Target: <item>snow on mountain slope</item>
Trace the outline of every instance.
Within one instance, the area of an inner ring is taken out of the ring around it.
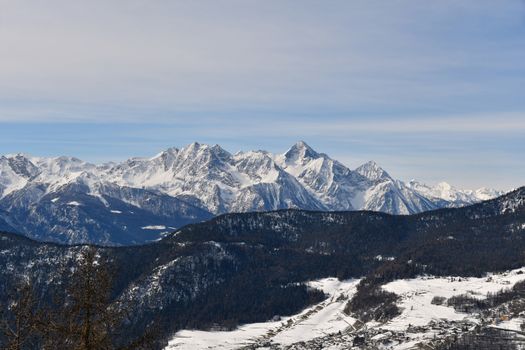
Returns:
[[[365,193],[365,200],[362,208],[368,210],[399,214],[412,214],[424,211],[436,209],[441,207],[434,202],[417,193],[406,188],[402,182],[389,179],[383,181],[379,181],[369,188]]]
[[[38,176],[35,180],[49,183],[59,180],[65,176],[77,175],[84,172],[95,173],[97,168],[94,164],[88,163],[74,157],[60,156],[62,157],[50,158],[29,157],[28,159],[40,170]]]
[[[0,156],[0,198],[1,198],[10,193],[24,187],[32,178],[38,174],[38,168],[22,155],[18,154],[13,156]]]
[[[476,201],[481,201],[488,200],[502,195],[506,192],[502,191],[499,191],[494,189],[483,187],[478,189],[477,189],[472,193]]]
[[[388,179],[392,179],[388,173],[383,169],[375,162],[374,161],[370,161],[355,169],[356,172],[369,179],[373,181],[383,180]]]
[[[180,150],[171,149],[153,158],[144,160],[130,160],[108,171],[109,180],[121,185],[136,187],[144,186],[174,196],[181,196],[195,203],[200,203],[208,210],[217,214],[228,212],[260,210],[272,210],[288,208],[323,209],[321,204],[297,183],[296,179],[285,172],[276,165],[271,155],[263,151],[240,153],[233,156],[219,146],[211,146],[194,143]]]
[[[88,172],[73,172],[64,174],[62,178],[51,179],[49,183],[37,181],[29,182],[21,189],[10,193],[0,200],[0,208],[7,212],[6,218],[12,229],[7,228],[6,231],[22,232],[35,239],[65,243],[92,243],[109,245],[138,244],[155,240],[161,237],[165,230],[145,231],[141,228],[153,224],[160,224],[166,227],[177,227],[211,218],[212,214],[172,196],[140,188],[132,188],[102,181],[96,174]],[[61,173],[63,168],[59,168],[55,173]]]
[[[455,207],[478,202],[494,198],[504,194],[504,191],[500,191],[492,189],[484,188],[473,190],[461,190],[456,188],[445,182],[441,182],[434,186],[429,186],[418,182],[414,180],[412,180],[406,184],[408,188],[417,192],[423,196],[430,199],[442,200],[449,203],[445,206]]]
[[[248,324],[231,331],[209,331],[183,330],[176,333],[166,349],[224,349],[238,349],[248,345],[272,343],[282,345],[290,345],[297,342],[305,341],[331,333],[335,333],[345,330],[355,323],[356,319],[343,313],[346,301],[354,294],[359,280],[340,281],[335,278],[327,278],[309,283],[311,287],[319,289],[329,295],[325,301],[306,309],[296,315],[289,317],[284,317],[276,321]]]
[[[275,157],[277,162],[285,171],[293,176],[311,193],[323,203],[328,210],[354,210],[361,209],[361,203],[360,199],[362,194],[370,185],[370,181],[361,175],[352,171],[340,163],[331,159],[327,155],[317,153],[305,143],[301,141],[294,145],[284,154]]]
[[[486,277],[477,278],[473,277],[422,277],[405,280],[396,280],[385,285],[383,289],[401,296],[401,300],[398,304],[403,310],[401,314],[387,323],[384,327],[391,330],[401,329],[409,325],[418,326],[424,326],[431,320],[437,320],[444,319],[452,321],[459,321],[466,317],[465,313],[457,312],[453,308],[442,305],[431,304],[434,296],[448,298],[465,294],[478,299],[484,299],[488,293],[495,293],[501,290],[511,287],[517,282],[524,280],[523,268],[500,274],[490,274]]]
[[[401,310],[400,315],[384,323],[373,321],[364,323],[343,312],[346,303],[354,294],[359,280],[341,281],[331,278],[310,282],[310,286],[322,290],[328,295],[328,299],[304,310],[299,314],[274,321],[243,325],[232,331],[207,331],[183,330],[176,333],[170,341],[166,349],[241,349],[247,347],[256,348],[309,349],[328,349],[339,350],[351,348],[356,338],[366,339],[369,348],[384,348],[398,350],[415,348],[419,344],[424,344],[436,338],[443,338],[448,335],[452,336],[472,329],[477,325],[500,321],[485,314],[459,312],[443,303],[439,305],[432,302],[434,297],[448,298],[465,294],[478,299],[484,299],[488,293],[494,293],[512,287],[515,283],[525,280],[523,268],[502,273],[492,274],[479,278],[425,276],[406,280],[397,280],[384,285],[383,289],[399,295],[400,299],[397,303]],[[523,322],[523,318],[513,318],[498,324],[499,328],[519,330],[519,325]]]
[[[395,349],[408,349],[423,341],[430,340],[439,334],[441,330],[436,327],[427,327],[432,322],[465,322],[465,327],[481,324],[482,318],[487,318],[487,315],[461,313],[448,306],[432,303],[433,297],[442,297],[447,299],[454,296],[463,295],[478,299],[485,299],[488,293],[493,293],[510,288],[516,283],[525,280],[522,268],[502,273],[489,275],[481,278],[447,277],[423,277],[406,280],[397,280],[384,286],[383,289],[398,294],[401,298],[398,304],[402,309],[402,314],[381,326],[384,331],[404,331],[416,327],[423,327],[417,332],[409,332],[409,341],[399,344]],[[496,318],[493,322],[500,322]],[[486,322],[491,320],[482,320]]]
[[[262,211],[292,208],[312,210],[366,210],[379,211],[395,214],[410,214],[439,208],[460,206],[491,198],[502,193],[488,188],[471,191],[458,190],[444,183],[431,187],[414,181],[407,183],[394,179],[375,162],[369,162],[353,170],[324,154],[317,152],[302,141],[295,143],[285,154],[277,155],[264,151],[239,152],[233,155],[217,145],[211,146],[195,142],[181,149],[170,148],[151,158],[133,158],[120,163],[109,163],[97,166],[72,157],[40,158],[19,154],[0,157],[0,207],[7,211],[13,211],[20,218],[31,213],[35,214],[40,210],[47,215],[59,215],[57,211],[49,208],[68,190],[82,186],[82,195],[89,195],[95,199],[89,203],[109,210],[107,196],[152,213],[144,198],[149,198],[148,193],[155,193],[167,203],[179,202],[174,208],[193,207],[195,213],[188,216],[182,212],[182,218],[198,221],[213,214],[232,212]],[[130,191],[123,188],[133,188],[139,190],[143,199],[138,198],[136,192],[133,199],[126,197]],[[92,210],[89,220],[97,221],[105,210]],[[52,224],[50,218],[35,218],[36,222]],[[27,227],[21,222],[15,228],[22,233]],[[74,197],[74,191],[67,196],[72,201],[82,202]],[[130,226],[124,223],[120,230],[128,230]],[[142,222],[140,226],[149,226],[151,222]],[[157,222],[170,227],[173,223]],[[58,199],[53,202],[47,199]]]
[[[496,202],[498,207],[495,213],[513,213],[519,211],[525,211],[525,187],[520,188],[500,197],[500,200]]]
[[[370,161],[358,167],[355,171],[364,176],[372,182],[370,186],[364,194],[363,209],[375,211],[379,211],[398,214],[412,214],[429,210],[437,209],[443,206],[441,200],[429,199],[422,194],[409,188],[404,182],[394,179],[374,161]]]
[[[239,153],[234,156],[234,163],[239,175],[243,177],[246,181],[237,194],[230,207],[230,211],[245,211],[292,208],[296,208],[316,210],[322,210],[326,207],[313,195],[302,186],[295,177],[291,175],[278,166],[275,161],[273,155],[263,151]]]

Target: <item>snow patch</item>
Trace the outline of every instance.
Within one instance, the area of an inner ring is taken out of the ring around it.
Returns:
[[[141,229],[146,230],[165,230],[166,228],[166,226],[162,225],[147,225],[149,226],[145,226],[141,227]]]
[[[381,255],[377,255],[375,258],[375,260],[380,261],[394,261],[395,259],[395,257],[389,256],[384,257]]]

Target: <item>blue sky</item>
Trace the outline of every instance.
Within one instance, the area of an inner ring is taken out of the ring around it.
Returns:
[[[396,177],[407,180],[414,177],[432,184],[444,180],[461,187],[491,186],[506,189],[525,184],[525,2],[520,0],[488,1],[351,0],[305,1],[265,0],[127,1],[0,1],[0,154],[22,152],[38,155],[74,155],[93,162],[124,159],[133,156],[150,156],[169,146],[181,147],[193,141],[218,144],[231,151],[259,149],[282,153],[298,139],[354,168],[372,158]]]

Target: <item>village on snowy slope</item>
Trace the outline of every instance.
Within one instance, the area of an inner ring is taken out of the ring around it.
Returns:
[[[489,275],[481,278],[463,277],[442,277],[424,276],[412,279],[394,281],[382,286],[384,290],[395,293],[400,297],[398,305],[402,311],[398,316],[385,322],[372,321],[364,323],[344,312],[344,308],[349,299],[355,294],[359,279],[340,281],[335,278],[327,278],[309,283],[310,287],[322,290],[329,295],[328,299],[304,310],[299,314],[287,317],[276,316],[273,321],[244,325],[232,331],[213,330],[209,331],[185,330],[177,332],[170,342],[167,350],[218,349],[323,349],[340,350],[353,348],[358,349],[390,349],[395,350],[422,349],[431,350],[451,339],[456,341],[475,329],[485,328],[486,336],[490,336],[490,331],[501,332],[493,335],[495,348],[504,343],[499,343],[497,338],[510,339],[521,349],[525,347],[525,301],[503,303],[489,310],[481,310],[467,302],[460,304],[454,301],[464,297],[482,301],[491,295],[509,290],[519,282],[525,282],[525,268]]]

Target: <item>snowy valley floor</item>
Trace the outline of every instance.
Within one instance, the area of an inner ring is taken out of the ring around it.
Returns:
[[[517,282],[525,280],[525,268],[479,278],[446,277],[422,277],[406,280],[399,280],[386,284],[383,288],[400,296],[398,304],[402,311],[400,315],[386,323],[370,322],[364,324],[343,312],[345,305],[355,292],[359,280],[340,281],[335,278],[328,278],[308,283],[313,287],[324,291],[329,296],[325,301],[304,310],[299,314],[276,321],[244,325],[232,331],[207,331],[185,330],[177,332],[166,349],[253,349],[257,348],[278,349],[351,349],[356,337],[365,337],[372,348],[393,349],[415,349],[437,337],[441,338],[470,330],[481,323],[480,314],[461,313],[446,305],[436,305],[430,302],[435,296],[447,298],[466,294],[470,297],[484,299],[487,293],[494,293],[513,286]],[[495,327],[517,331],[525,320],[521,317],[500,320],[501,314],[493,319],[482,321]]]

